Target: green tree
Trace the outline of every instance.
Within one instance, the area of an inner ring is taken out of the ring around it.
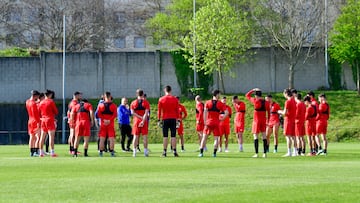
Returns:
[[[196,19],[190,21],[190,35],[186,36],[183,41],[185,46],[184,50],[194,56],[193,44],[195,41],[196,47],[195,59],[199,70],[205,71],[206,74],[218,73],[218,77],[217,86],[225,93],[223,73],[230,71],[234,64],[236,62],[245,54],[252,44],[252,32],[251,21],[248,19],[248,11],[236,12],[245,7],[239,7],[237,11],[227,0],[208,0],[206,6],[201,7],[196,13]],[[194,58],[190,56],[189,61],[193,62]]]
[[[159,44],[164,40],[172,43],[180,47],[184,47],[183,39],[190,34],[190,26],[189,28],[190,21],[193,17],[193,0],[172,0],[172,2],[166,7],[164,12],[157,13],[154,17],[150,19],[146,22],[146,26],[148,30],[153,38],[155,44]],[[196,9],[198,9],[204,5],[205,0],[196,0]]]
[[[360,1],[354,0],[348,0],[347,4],[342,9],[342,14],[338,18],[335,23],[332,31],[330,35],[330,40],[332,44],[330,50],[329,50],[332,57],[341,63],[348,62],[352,66],[354,82],[356,80],[358,95],[360,95],[360,73],[359,69],[360,65]]]

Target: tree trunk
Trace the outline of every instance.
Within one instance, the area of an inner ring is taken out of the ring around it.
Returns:
[[[294,71],[295,73],[294,69],[294,65],[292,64],[290,64],[289,69],[288,81],[288,85],[290,89],[293,88],[294,88]]]

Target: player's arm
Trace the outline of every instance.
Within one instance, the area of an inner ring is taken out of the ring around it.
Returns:
[[[157,113],[158,121],[160,121],[162,117],[162,107],[160,99],[158,102],[158,112]]]
[[[208,110],[205,106],[203,113],[203,119],[205,125],[206,123],[207,118]]]
[[[249,101],[253,103],[252,99],[252,95],[254,91],[253,89],[251,90],[245,94],[245,96]]]
[[[97,122],[95,122],[94,112],[92,107],[90,107],[89,112],[90,114],[91,126],[94,126],[94,123],[96,127],[98,127]]]

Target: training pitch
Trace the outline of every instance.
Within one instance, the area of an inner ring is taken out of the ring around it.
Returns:
[[[209,149],[202,158],[197,158],[196,145],[186,145],[187,152],[179,153],[180,157],[174,158],[170,152],[166,158],[160,158],[162,148],[161,144],[149,144],[150,157],[144,157],[142,153],[138,153],[138,157],[133,158],[131,153],[120,152],[119,144],[116,145],[117,150],[117,157],[111,158],[107,152],[102,158],[98,157],[95,144],[91,144],[89,148],[89,158],[81,156],[74,158],[67,154],[68,145],[55,145],[58,158],[44,157],[29,157],[27,146],[0,146],[0,202],[183,202],[329,202],[360,202],[360,143],[329,143],[328,156],[306,157],[281,157],[285,152],[285,147],[282,142],[277,154],[269,153],[268,158],[250,158],[253,154],[253,147],[249,144],[245,145],[245,152],[237,152],[235,144],[230,145],[230,153],[219,153],[216,158],[212,158],[212,146],[208,143]]]

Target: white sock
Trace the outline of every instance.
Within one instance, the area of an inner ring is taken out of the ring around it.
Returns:
[[[52,149],[51,152],[51,154],[54,154],[54,149]]]
[[[239,147],[240,150],[244,149],[243,148],[243,144],[240,144]]]
[[[144,148],[144,153],[145,155],[148,154],[148,149],[146,148]]]
[[[288,154],[291,154],[291,148],[288,148]]]

